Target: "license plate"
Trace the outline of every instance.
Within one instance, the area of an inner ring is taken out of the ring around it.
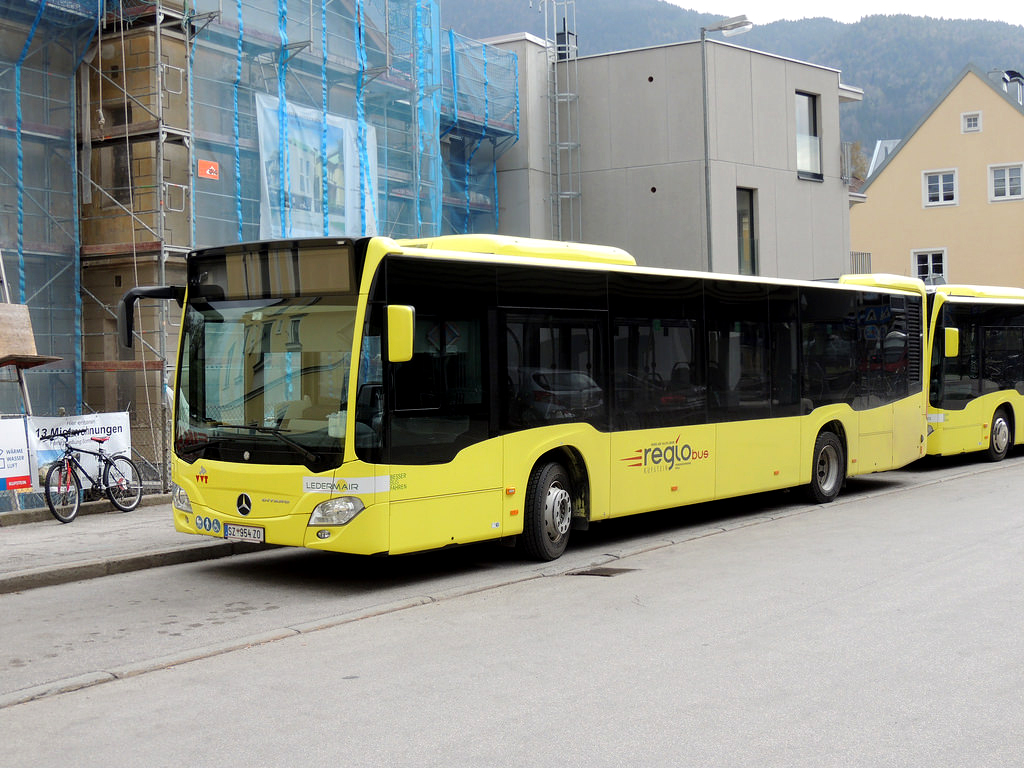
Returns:
[[[224,526],[224,538],[234,540],[260,543],[264,543],[264,529],[260,527],[232,524],[226,523]]]

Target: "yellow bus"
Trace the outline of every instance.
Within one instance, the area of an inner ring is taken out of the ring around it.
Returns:
[[[923,456],[926,424],[923,374],[925,293],[923,283],[911,278],[858,276],[820,283],[641,268],[621,249],[472,234],[401,242],[382,237],[253,243],[203,249],[188,256],[186,287],[139,287],[126,293],[120,308],[122,342],[130,344],[134,303],[140,298],[176,298],[184,304],[176,382],[173,440],[174,526],[187,533],[369,555],[404,553],[495,539],[515,540],[531,557],[548,561],[562,554],[571,531],[608,518],[801,485],[816,504],[833,500],[849,476],[897,468]],[[886,366],[887,355],[899,355],[901,367]]]
[[[1001,461],[1018,441],[1016,426],[1024,412],[1024,289],[960,285],[940,285],[928,287],[930,367],[927,452],[935,456],[984,451],[991,461]]]

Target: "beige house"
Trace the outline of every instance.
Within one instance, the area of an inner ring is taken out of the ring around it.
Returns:
[[[934,107],[875,171],[861,190],[867,200],[851,209],[851,249],[870,254],[870,270],[962,283],[1024,286],[1024,260],[1022,256],[1024,233],[1024,190],[1021,185],[1024,156],[1024,81],[1017,72],[986,73],[970,65],[960,74]]]

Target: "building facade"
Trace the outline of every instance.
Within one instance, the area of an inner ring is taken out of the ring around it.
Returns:
[[[581,211],[579,239],[623,247],[645,265],[812,279],[834,277],[849,270],[849,180],[839,128],[839,105],[861,100],[862,91],[843,85],[836,70],[708,40],[705,49],[707,57],[707,163],[705,159],[701,43],[691,42],[579,58],[577,90],[562,101],[574,105],[579,132],[578,160],[563,188],[579,195],[569,201]],[[503,213],[503,232],[545,234],[557,228],[550,210],[535,201],[552,195],[545,171],[552,170],[547,67],[558,66],[543,55],[543,41],[523,35],[490,42],[518,53],[522,115],[520,142],[498,161],[502,201],[534,201]],[[709,250],[705,198],[710,197],[711,242]]]
[[[947,282],[1024,286],[1024,266],[1020,246],[1024,233],[1024,192],[1022,186],[1024,155],[1020,139],[1024,132],[1024,79],[1016,72],[986,73],[970,65],[960,74],[915,127],[886,158],[861,189],[867,200],[851,210],[851,243],[854,250],[870,253],[872,270]]]

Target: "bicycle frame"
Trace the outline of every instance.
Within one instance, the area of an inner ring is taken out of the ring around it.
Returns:
[[[71,466],[76,468],[79,476],[88,480],[91,488],[103,492],[107,490],[103,482],[104,470],[119,454],[109,454],[103,451],[101,446],[95,451],[84,448],[72,446],[70,439],[71,435],[60,435],[65,441],[63,456],[58,460],[66,463],[70,472]],[[97,474],[94,478],[75,454],[84,454],[97,456],[99,460],[97,467]]]
[[[59,460],[64,462],[70,468],[72,466],[76,468],[79,474],[89,480],[92,487],[103,489],[102,480],[102,470],[97,472],[97,477],[94,478],[74,454],[78,449],[66,450],[65,455]],[[90,451],[83,452],[93,455],[97,455],[101,457],[101,468],[106,465],[105,454],[100,454]]]

